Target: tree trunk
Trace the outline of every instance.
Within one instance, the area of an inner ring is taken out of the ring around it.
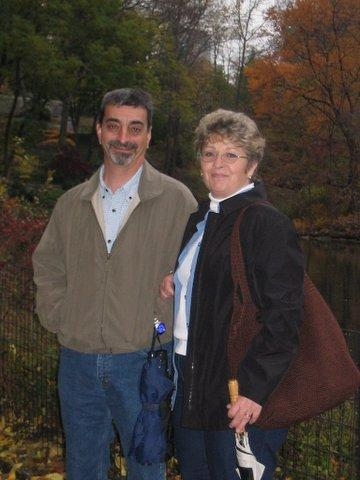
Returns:
[[[94,150],[94,149],[99,147],[96,133],[96,129],[97,115],[94,115],[93,120],[91,132],[91,135],[89,139],[88,144],[87,152],[85,157],[85,161],[89,164]]]
[[[11,128],[12,122],[17,104],[20,93],[20,64],[17,60],[16,69],[16,77],[14,95],[12,104],[7,120],[5,128],[4,136],[3,159],[4,169],[3,173],[6,178],[8,178],[13,157],[13,154],[10,150]]]
[[[33,96],[31,100],[26,104],[24,100],[24,113],[23,118],[19,126],[17,134],[19,137],[23,137],[26,133],[28,125],[32,122],[41,118],[41,114],[45,107],[48,99],[43,99],[38,96],[37,97]]]
[[[168,130],[166,147],[165,162],[165,171],[168,175],[173,176],[175,172],[176,163],[178,152],[179,133],[180,119],[179,112],[175,111],[169,112]]]
[[[360,194],[359,190],[360,186],[360,180],[359,165],[360,159],[359,128],[358,124],[360,116],[349,113],[345,118],[339,118],[340,127],[343,133],[349,153],[349,161],[348,182],[349,196],[348,213],[352,213],[359,212],[360,208]]]
[[[70,101],[68,97],[62,100],[62,109],[59,135],[58,146],[60,150],[63,150],[66,144],[67,134],[67,128],[69,113],[70,105]]]

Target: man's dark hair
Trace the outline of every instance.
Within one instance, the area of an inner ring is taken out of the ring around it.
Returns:
[[[100,110],[98,116],[98,123],[102,123],[104,115],[105,110],[108,105],[122,106],[141,107],[146,108],[147,114],[148,130],[152,124],[153,108],[153,104],[152,100],[151,95],[141,89],[123,88],[107,92],[104,96],[101,103]]]

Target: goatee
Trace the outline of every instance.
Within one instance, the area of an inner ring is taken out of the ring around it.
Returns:
[[[137,145],[133,143],[129,142],[123,143],[116,141],[112,141],[114,142],[109,142],[107,150],[108,155],[111,161],[115,164],[121,166],[127,166],[132,162],[134,158],[136,153]],[[129,152],[118,151],[118,149],[125,149]],[[115,150],[111,150],[114,148]]]
[[[119,153],[109,152],[109,157],[112,162],[117,165],[122,166],[126,166],[130,164],[133,160],[135,156],[134,152],[130,154],[128,153]]]

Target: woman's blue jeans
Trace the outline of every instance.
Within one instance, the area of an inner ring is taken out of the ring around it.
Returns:
[[[118,431],[125,456],[128,474],[127,480],[165,480],[165,463],[148,466],[144,466],[127,457],[133,432],[134,425],[141,408],[139,396],[139,383],[141,371],[147,354],[145,350],[127,354],[84,354],[61,347],[58,384],[62,419],[65,435],[66,457],[66,480],[107,480],[110,463],[110,444],[114,437],[113,422]]]
[[[173,416],[174,428],[175,452],[179,462],[182,480],[240,480],[236,470],[237,465],[236,458],[234,431],[228,429],[223,431],[203,430],[197,430],[181,427],[181,419],[183,391],[182,363],[186,357],[175,355],[175,366],[178,374],[177,389]],[[257,427],[248,425],[247,429],[249,436],[250,447],[257,460],[266,466],[261,480],[272,480],[277,462],[277,453],[286,439],[288,429],[263,430]]]

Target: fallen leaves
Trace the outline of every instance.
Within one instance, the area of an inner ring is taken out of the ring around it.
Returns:
[[[56,446],[50,446],[41,441],[33,441],[20,439],[15,435],[9,427],[0,429],[0,480],[64,480],[64,468],[61,450]]]

